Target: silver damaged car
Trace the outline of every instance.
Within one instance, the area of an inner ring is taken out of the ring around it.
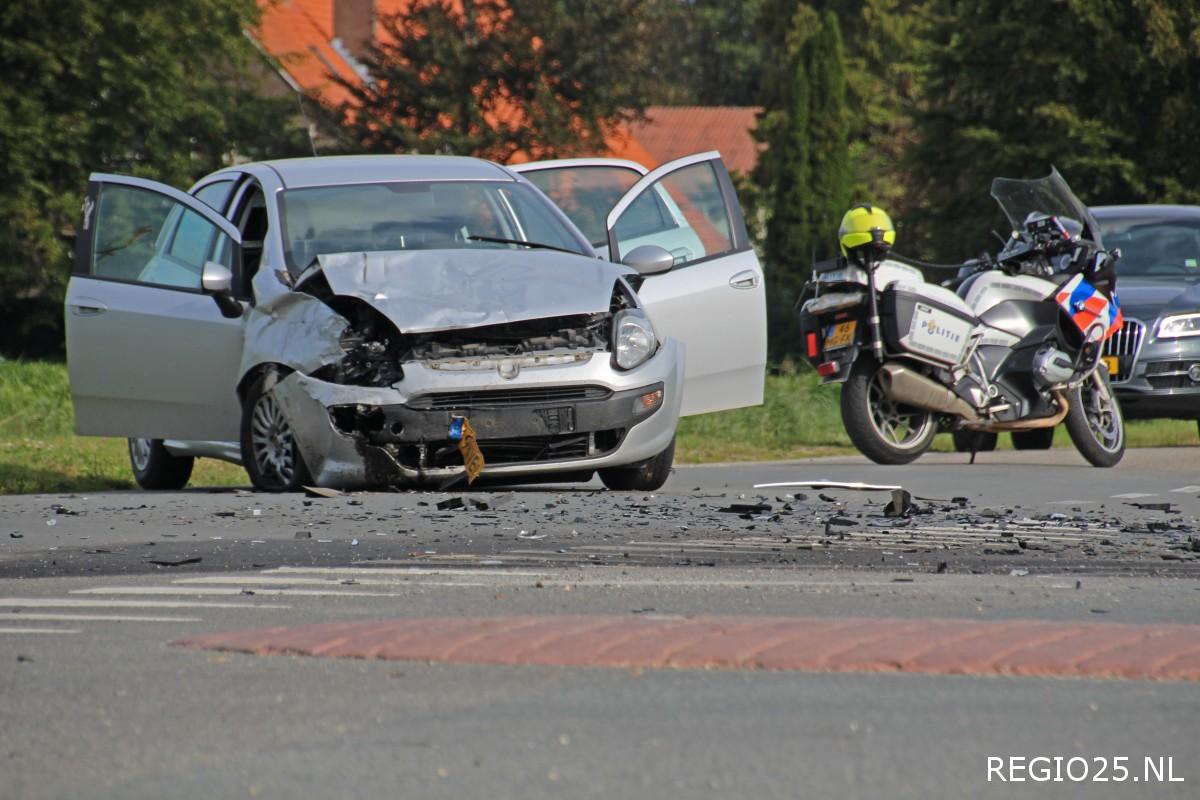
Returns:
[[[133,474],[144,489],[180,488],[187,483],[196,456],[241,462],[259,490],[292,491],[306,485],[347,488],[381,485],[448,487],[457,483],[600,479],[612,489],[655,490],[670,473],[679,416],[762,403],[766,337],[763,282],[728,175],[717,153],[702,153],[649,170],[639,166],[618,187],[593,185],[585,172],[556,173],[554,201],[518,171],[477,159],[434,156],[323,157],[237,165],[206,176],[188,192],[132,177],[93,174],[84,200],[65,312],[69,371],[78,434],[127,437]],[[571,214],[590,228],[584,236]]]

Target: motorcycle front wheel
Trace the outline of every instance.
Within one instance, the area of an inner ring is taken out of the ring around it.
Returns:
[[[911,463],[929,449],[937,432],[937,422],[932,412],[896,403],[885,393],[880,376],[880,365],[871,359],[863,358],[855,363],[841,393],[841,416],[849,438],[860,452],[876,463],[888,465]]]
[[[1088,462],[1097,467],[1112,467],[1122,459],[1125,449],[1124,422],[1120,407],[1112,390],[1106,373],[1101,368],[1068,395],[1069,409],[1065,423],[1072,442]]]

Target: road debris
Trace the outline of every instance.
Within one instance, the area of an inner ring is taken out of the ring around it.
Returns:
[[[768,488],[801,487],[816,489],[839,489],[863,491],[891,491],[904,488],[898,485],[880,485],[852,482],[840,482],[820,480],[814,481],[800,481],[754,484],[755,489]]]
[[[335,489],[312,486],[302,486],[305,496],[313,498],[336,498],[342,496],[342,492]]]
[[[147,563],[158,566],[171,567],[175,567],[202,562],[202,557],[196,556],[183,556],[174,558],[168,557],[162,558],[148,559]]]
[[[436,508],[439,510],[453,510],[465,507],[465,503],[462,497],[458,496],[442,500],[436,503]]]

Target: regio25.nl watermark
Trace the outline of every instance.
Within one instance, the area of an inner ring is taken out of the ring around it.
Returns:
[[[1184,783],[1186,778],[1176,771],[1173,757],[1169,756],[1104,756],[1088,757],[1076,756],[987,756],[987,782],[1053,782]]]

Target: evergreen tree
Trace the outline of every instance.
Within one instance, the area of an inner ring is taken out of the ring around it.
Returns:
[[[989,232],[994,227],[1005,233],[1005,222],[988,194],[992,177],[1041,177],[1055,164],[1084,203],[1200,202],[1200,160],[1192,140],[1195,111],[1200,105],[1200,7],[1192,0],[1072,0],[1048,4],[1031,0],[934,0],[925,110],[918,117],[920,141],[911,161],[924,204],[920,218],[921,247],[931,256],[945,260],[968,257],[995,243]]]
[[[772,207],[766,229],[764,259],[769,289],[768,320],[770,358],[777,360],[798,354],[799,339],[793,307],[809,275],[811,262],[833,256],[836,252],[838,223],[849,202],[851,175],[849,160],[849,126],[840,32],[836,16],[829,12],[821,17],[802,5],[793,20],[791,75],[785,91],[780,91],[786,105],[763,111],[757,132],[768,148],[761,156],[755,178],[766,190]]]

